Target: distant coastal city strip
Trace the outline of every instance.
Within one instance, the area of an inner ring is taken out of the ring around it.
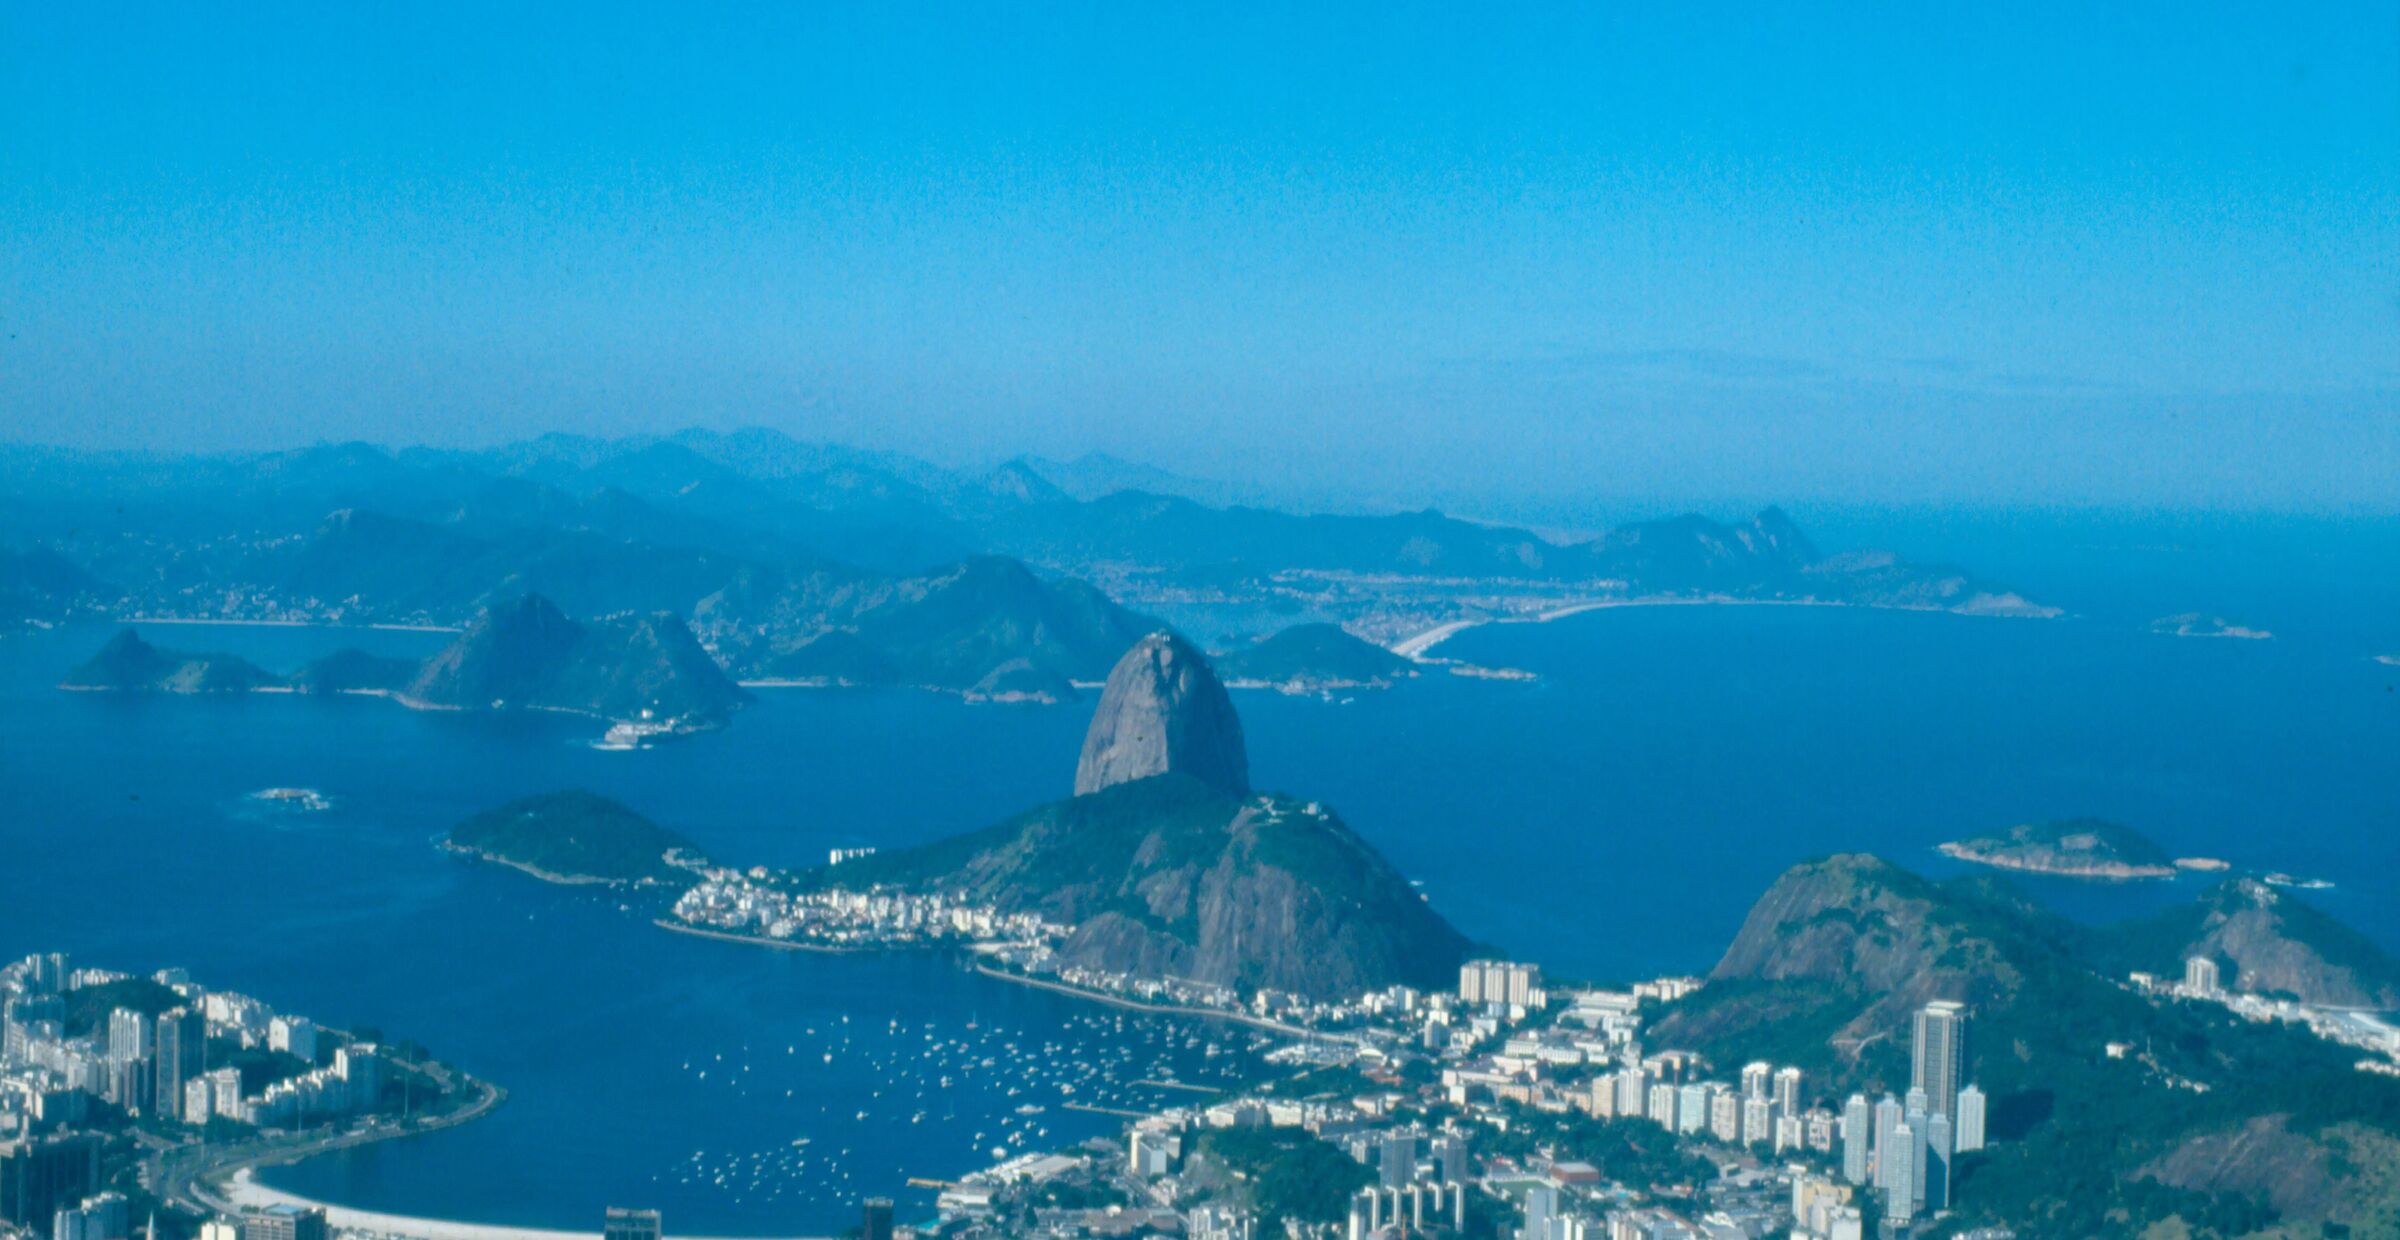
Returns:
[[[1218,1202],[1210,1184],[1229,1166],[1313,1177],[1273,1205],[1287,1218],[1338,1204],[1335,1220],[1301,1231],[1354,1239],[1422,1234],[1512,1234],[1524,1240],[1695,1240],[1772,1234],[1819,1240],[1902,1234],[1951,1208],[1957,1160],[1990,1140],[1989,1100],[1975,1081],[1975,1013],[1960,1001],[1932,1000],[1888,1033],[1908,1045],[1906,1093],[1827,1095],[1799,1067],[1756,1060],[1721,1078],[1694,1053],[1643,1048],[1648,1015],[1696,996],[1701,980],[1669,977],[1619,990],[1552,986],[1534,963],[1482,958],[1462,964],[1452,992],[1393,987],[1308,1011],[1258,1006],[1307,1025],[1269,1058],[1281,1071],[1244,1095],[1134,1116],[1124,1139],[1017,1156],[935,1187],[933,1216],[904,1228],[889,1197],[861,1204],[862,1235],[976,1235],[1028,1218],[1054,1236],[1151,1231],[1228,1240],[1257,1236],[1258,1212]],[[73,1240],[158,1236],[161,1211],[197,1217],[199,1240],[321,1240],[334,1234],[431,1240],[557,1240],[574,1234],[331,1209],[257,1186],[249,1168],[472,1119],[500,1095],[403,1043],[389,1047],[167,970],[144,977],[81,967],[50,953],[0,968],[6,1035],[0,1080],[0,1220],[23,1234]],[[2224,991],[2214,961],[2196,956],[2176,983],[2136,973],[2128,985],[2156,1001],[2221,1004],[2253,1021],[2293,1021],[2379,1053],[2374,1071],[2393,1073],[2400,1047],[2390,1028]],[[980,912],[868,898],[824,906],[830,918],[894,926],[992,928]],[[657,1211],[613,1207],[598,1221],[607,1240],[657,1240],[665,1226]],[[1158,997],[1202,1008],[1220,997],[1167,989]],[[2110,1043],[2109,1059],[2147,1059],[2144,1047]],[[1679,1175],[1708,1187],[1704,1198],[1671,1190]],[[1069,1209],[1041,1205],[1064,1196],[1108,1204]],[[1580,1140],[1602,1151],[1597,1161],[1568,1155]]]

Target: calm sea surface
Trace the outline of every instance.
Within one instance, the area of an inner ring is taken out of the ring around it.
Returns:
[[[0,852],[11,880],[0,906],[0,957],[54,947],[106,968],[190,967],[199,979],[334,1023],[380,1025],[509,1088],[508,1105],[474,1125],[270,1173],[278,1186],[366,1208],[533,1225],[594,1227],[603,1204],[655,1205],[683,1233],[788,1234],[848,1226],[860,1197],[981,1166],[994,1151],[1054,1147],[1117,1127],[1068,1103],[1147,1107],[1180,1096],[1140,1082],[1229,1080],[1253,1062],[1251,1037],[1220,1026],[1135,1017],[963,973],[942,956],[779,953],[663,933],[606,895],[552,887],[439,854],[430,841],[456,818],[518,795],[573,785],[605,791],[695,837],[721,860],[806,864],[832,847],[928,840],[1066,793],[1087,707],[995,709],[915,693],[770,691],[726,733],[638,754],[595,752],[582,721],[419,715],[373,699],[129,699],[58,692],[49,686],[108,635],[91,629],[0,639]],[[1864,849],[1943,874],[1938,841],[2031,818],[2091,814],[2127,821],[2169,848],[2338,882],[2315,900],[2400,951],[2400,669],[2371,662],[2353,623],[2256,643],[2163,638],[2111,619],[2018,622],[1796,607],[1632,608],[1468,632],[1441,653],[1540,673],[1532,685],[1437,678],[1343,705],[1240,694],[1257,782],[1328,801],[1469,934],[1573,976],[1615,980],[1707,968],[1776,872],[1813,854]],[[345,643],[418,654],[438,635],[155,625],[155,642],[233,651],[281,669]],[[2042,897],[2094,921],[2189,897],[2189,882],[2124,889],[2040,883]],[[245,795],[275,784],[320,788],[337,807],[317,816],[261,811]]]

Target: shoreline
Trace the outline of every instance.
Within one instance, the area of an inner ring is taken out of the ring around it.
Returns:
[[[1118,1008],[1154,1014],[1226,1021],[1243,1024],[1285,1036],[1309,1038],[1338,1036],[1236,1011],[1158,1003],[1100,992],[1067,983],[1034,977],[977,963],[971,966],[977,974]],[[863,954],[905,951],[929,951],[952,950],[968,955],[976,954],[976,947],[951,943],[846,945],[799,942],[711,929],[661,918],[651,919],[654,926],[673,933],[776,950],[807,951],[831,954]]]
[[[373,631],[439,633],[458,633],[464,630],[458,627],[423,624],[377,623],[353,624],[325,621],[242,619],[121,617],[113,619],[111,623],[126,625],[158,625],[215,626],[364,630]]]
[[[582,1231],[487,1223],[357,1209],[301,1196],[260,1182],[249,1167],[240,1168],[223,1187],[222,1203],[228,1213],[280,1204],[324,1210],[331,1229],[426,1240],[597,1240],[600,1230]],[[808,1237],[694,1237],[683,1240],[815,1240]]]
[[[867,945],[848,945],[800,942],[712,929],[662,918],[652,918],[653,926],[675,933],[777,950],[810,951],[829,954],[859,954],[887,951],[912,950],[931,950],[945,945],[941,944],[905,945],[889,944]]]
[[[1841,608],[1997,619],[2059,619],[2063,612],[1981,612],[1951,608],[1815,599],[1741,598],[1726,596],[1659,596],[1574,602],[1538,612],[1449,621],[1399,639],[1386,647],[1394,653],[1424,663],[1428,651],[1462,632],[1487,625],[1544,624],[1590,612],[1625,608],[1691,606],[1768,606]]]
[[[1241,1012],[1156,1003],[1098,992],[1067,983],[1038,978],[977,964],[973,971],[983,975],[1110,1006],[1155,1014],[1220,1020],[1243,1024],[1288,1036],[1307,1038],[1335,1038],[1341,1035],[1322,1033]]]
[[[531,864],[445,840],[436,841],[436,847],[442,851],[471,860],[507,867],[546,883],[570,887],[619,887],[639,890],[644,884],[642,880],[619,880],[587,875],[565,875],[546,870]]]
[[[2069,869],[2039,864],[1975,851],[1956,841],[1936,845],[1936,851],[1951,859],[2006,871],[2085,881],[2119,883],[2176,879],[2184,871],[2175,866],[2142,866],[2113,862],[2111,868]]]

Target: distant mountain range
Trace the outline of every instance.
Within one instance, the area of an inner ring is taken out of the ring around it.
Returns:
[[[1445,621],[1584,601],[1700,597],[1809,600],[1993,614],[2046,615],[2050,610],[1959,570],[1871,552],[1822,555],[1779,509],[1730,525],[1695,516],[1632,525],[1577,543],[1425,511],[1382,515],[1302,514],[1202,502],[1205,486],[1098,457],[1063,463],[1022,458],[982,472],[752,430],[604,440],[559,434],[476,452],[345,444],[246,456],[177,457],[0,447],[0,516],[16,547],[0,557],[0,622],[50,622],[95,615],[463,625],[494,603],[538,593],[579,618],[669,613],[687,622],[714,658],[736,678],[923,687],[992,699],[1061,701],[1104,672],[1159,608],[1300,612],[1385,642]]]
[[[2003,1224],[2032,1235],[2137,1235],[2175,1218],[2214,1234],[2246,1233],[2280,1215],[2287,1224],[2357,1226],[2386,1207],[2352,1192],[2357,1167],[2385,1178],[2400,1170],[2400,1080],[2354,1070],[2359,1054],[2294,1029],[2242,1021],[2214,1003],[2146,998],[2121,983],[2130,968],[2179,977],[2186,955],[2218,954],[2232,985],[2324,1003],[2390,1000],[2400,967],[2362,938],[2292,898],[2239,878],[2211,890],[2193,908],[2098,932],[2037,908],[2002,880],[1980,877],[1935,883],[1875,857],[1847,854],[1792,867],[1759,900],[1699,993],[1667,1009],[1649,1031],[1649,1045],[1697,1051],[1721,1068],[1761,1059],[1798,1065],[1828,1093],[1904,1091],[1909,1087],[1909,1014],[1933,998],[1966,1002],[1974,1021],[1967,1075],[1990,1095],[1990,1148],[1962,1158],[1954,1204],[1957,1225]]]

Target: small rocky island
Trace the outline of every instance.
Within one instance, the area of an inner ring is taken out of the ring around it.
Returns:
[[[2265,640],[2274,637],[2270,631],[2234,623],[2222,616],[2194,612],[2161,617],[2151,622],[2148,627],[2150,632],[2165,636],[2251,640]]]
[[[509,866],[549,882],[569,884],[661,885],[688,882],[705,862],[696,845],[687,838],[652,821],[611,798],[584,790],[569,790],[525,798],[470,817],[453,827],[441,846],[450,851]]]
[[[1292,695],[1317,694],[1338,690],[1383,689],[1420,673],[1416,662],[1328,623],[1312,623],[1290,626],[1254,644],[1219,655],[1216,664],[1227,685],[1236,688],[1267,688]]]
[[[1938,850],[1953,858],[2002,869],[2082,879],[2118,881],[2175,877],[2181,864],[2153,842],[2127,826],[2099,819],[2084,818],[2020,824],[2001,833],[1941,844]],[[2186,868],[2209,868],[2197,862]]]

